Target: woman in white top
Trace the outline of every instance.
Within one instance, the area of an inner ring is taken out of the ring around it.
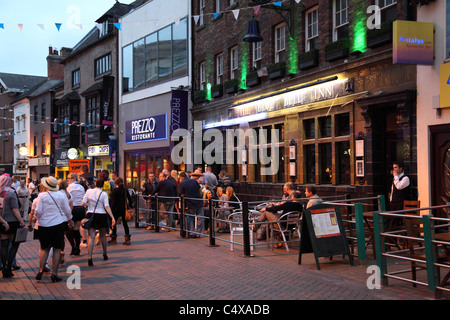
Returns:
[[[106,234],[108,227],[107,214],[111,217],[113,228],[115,224],[115,220],[110,208],[107,193],[102,191],[101,189],[104,183],[104,179],[97,179],[95,183],[95,189],[88,189],[85,194],[82,201],[82,205],[86,207],[87,205],[87,212],[86,219],[90,219],[92,216],[92,221],[88,233],[89,233],[88,244],[88,265],[93,266],[92,256],[95,237],[95,231],[99,229],[99,232],[103,250],[103,259],[108,261],[107,250]]]
[[[21,206],[19,210],[21,216],[26,222],[28,219],[30,204],[29,200],[31,196],[29,191],[25,183],[25,179],[20,181],[20,187],[16,189],[17,196],[18,194],[19,201],[21,204]]]
[[[83,186],[78,182],[78,176],[75,172],[71,174],[69,174],[68,179],[69,186],[67,188],[71,195],[72,199],[73,206],[72,211],[72,219],[74,223],[73,229],[66,233],[67,238],[72,237],[74,244],[72,247],[72,251],[69,255],[80,255],[80,249],[81,237],[80,228],[81,220],[85,218],[86,210],[82,203],[85,194],[85,190]],[[71,235],[67,235],[70,231]],[[68,241],[72,244],[72,242]]]
[[[64,247],[64,234],[68,223],[71,225],[72,214],[67,196],[59,192],[58,181],[54,176],[41,178],[41,183],[47,191],[39,193],[35,216],[39,224],[39,237],[40,245],[42,250],[40,256],[40,268],[39,272],[36,276],[36,280],[41,280],[47,258],[49,254],[50,248],[53,248],[52,273],[51,278],[52,282],[58,282],[62,280],[57,274],[61,255],[61,251]]]

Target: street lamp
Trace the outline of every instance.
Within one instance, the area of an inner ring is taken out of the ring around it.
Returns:
[[[293,21],[292,19],[294,15],[294,0],[290,0],[290,5],[285,7],[281,6],[262,6],[261,8],[271,9],[276,10],[277,13],[283,18],[286,23],[288,27],[289,34],[291,39],[293,39]],[[259,22],[252,17],[252,20],[249,21],[247,28],[247,34],[244,36],[243,41],[248,42],[259,42],[263,40],[260,31],[259,26]],[[261,5],[269,3],[272,0],[251,0],[255,3]],[[301,1],[295,0],[298,4]]]

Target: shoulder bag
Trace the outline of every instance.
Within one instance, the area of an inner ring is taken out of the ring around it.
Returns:
[[[135,211],[133,208],[129,208],[128,205],[128,199],[127,195],[128,191],[126,187],[125,189],[125,209],[126,207],[125,215],[125,219],[127,222],[132,221],[135,219]]]
[[[91,228],[92,222],[95,212],[99,199],[103,191],[101,191],[97,200],[94,210],[89,218],[82,219],[81,224],[82,228],[87,230]]]

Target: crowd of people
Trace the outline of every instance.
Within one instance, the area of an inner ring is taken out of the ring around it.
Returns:
[[[40,244],[39,253],[39,270],[35,277],[37,281],[41,280],[44,274],[51,271],[51,282],[58,282],[62,280],[58,275],[58,267],[65,262],[65,250],[66,238],[71,247],[70,255],[78,256],[82,253],[80,247],[87,247],[88,266],[93,266],[93,255],[95,242],[97,237],[102,246],[103,260],[108,260],[106,235],[110,233],[111,237],[110,245],[116,243],[117,233],[117,221],[121,219],[124,230],[125,238],[124,245],[131,245],[131,238],[125,215],[126,207],[133,208],[133,202],[120,176],[110,180],[108,170],[102,171],[96,180],[86,166],[82,166],[82,174],[70,173],[66,179],[57,179],[53,176],[45,177],[38,181],[19,181],[5,173],[0,178],[0,208],[1,212],[0,223],[0,252],[3,278],[13,278],[13,271],[21,268],[16,261],[16,254],[21,242],[16,240],[17,235],[25,231],[28,225],[28,232],[33,232],[33,239],[38,239]],[[51,268],[48,266],[51,260]]]

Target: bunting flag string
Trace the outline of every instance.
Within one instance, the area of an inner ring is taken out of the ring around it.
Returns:
[[[64,121],[60,122],[59,122],[57,118],[54,118],[53,121],[47,121],[52,119],[51,118],[46,116],[44,121],[41,117],[37,117],[39,118],[35,120],[29,120],[33,123],[34,123],[38,122],[43,124],[47,123],[51,125],[61,125],[59,126],[66,125],[71,126],[75,125],[78,127],[83,127],[83,126],[87,127],[96,126],[94,127],[98,128],[101,126],[108,127],[113,127],[114,129],[115,125],[113,124],[103,124],[105,123],[95,125],[93,124],[86,124],[82,122],[70,121],[66,119]],[[15,121],[15,118],[4,117],[2,116],[1,115],[0,119],[7,120]],[[12,127],[11,130],[15,130]],[[12,134],[15,135],[15,133]]]
[[[253,10],[254,14],[258,14],[261,7],[266,7],[271,6],[282,7],[284,2],[288,2],[291,0],[282,0],[284,1],[279,1],[262,5],[253,6],[221,11],[210,13],[205,13],[201,15],[203,16],[212,15],[216,20],[221,13],[232,13],[236,21],[238,19],[240,11],[243,10],[249,9]],[[156,27],[161,25],[161,19],[149,19],[144,22],[153,21]],[[115,27],[121,32],[123,26],[123,22],[119,23],[110,23]],[[196,25],[200,19],[200,15],[192,15],[192,16]],[[180,17],[176,19],[163,19],[165,20],[169,20],[173,22],[178,25],[181,19]],[[46,31],[45,25],[42,23],[35,24],[42,30]],[[55,23],[56,28],[59,33],[63,23]],[[4,22],[0,24],[0,29],[6,30],[8,28]],[[24,26],[22,22],[17,24],[17,25],[22,33]],[[77,28],[82,29],[83,25],[87,24],[74,24]],[[95,22],[95,26],[100,30],[102,25]],[[128,23],[140,23],[145,21],[134,21]],[[301,0],[295,0],[297,4],[301,2]],[[92,23],[87,23],[88,25],[92,25]]]

